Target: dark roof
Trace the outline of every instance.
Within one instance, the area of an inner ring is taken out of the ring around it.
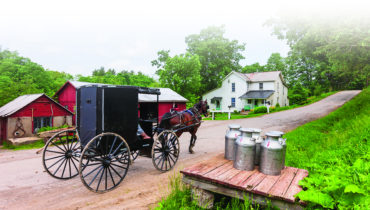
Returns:
[[[274,92],[273,90],[252,90],[247,92],[238,98],[245,99],[266,99],[271,96]]]
[[[40,93],[41,94],[31,94],[20,96],[6,104],[0,108],[0,117],[6,117],[11,115],[15,113],[21,109],[28,105],[37,99],[43,96],[47,97],[50,100],[55,103],[68,112],[72,114],[74,114],[68,110],[58,103],[56,102],[52,99],[44,94]]]
[[[223,98],[221,97],[214,97],[210,100],[221,100]]]

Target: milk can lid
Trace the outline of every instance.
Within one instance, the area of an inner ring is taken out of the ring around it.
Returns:
[[[274,137],[280,137],[283,135],[281,133],[283,132],[270,131],[264,134],[267,136]]]
[[[239,129],[241,126],[237,124],[229,124],[229,128],[232,129]]]
[[[253,133],[260,133],[261,131],[261,129],[257,128],[251,128],[253,131]]]
[[[251,128],[245,128],[243,127],[239,129],[241,132],[246,133],[252,133],[254,130]]]
[[[275,133],[279,135],[280,135],[280,137],[284,135],[285,133],[281,131],[271,131],[269,132]]]

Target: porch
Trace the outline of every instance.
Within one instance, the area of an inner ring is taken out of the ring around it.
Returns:
[[[252,90],[254,91],[249,91],[239,97],[242,100],[244,100],[244,110],[248,111],[249,110],[254,109],[260,106],[266,106],[267,99],[275,92],[272,90]]]

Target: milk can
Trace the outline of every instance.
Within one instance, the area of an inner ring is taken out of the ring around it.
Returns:
[[[229,130],[227,132],[225,136],[225,158],[229,160],[233,160],[234,152],[234,145],[235,141],[237,138],[241,133],[239,130],[241,126],[239,125],[234,124],[230,124],[229,126]]]
[[[278,175],[280,174],[283,167],[283,146],[279,140],[281,136],[281,134],[276,132],[267,132],[266,135],[266,139],[262,142],[261,147],[260,171],[265,174],[270,175]]]
[[[282,138],[282,136],[286,133],[279,131],[272,131],[270,132],[274,132],[280,135],[279,140],[279,141],[283,147],[283,162],[282,169],[284,169],[285,164],[286,148],[286,139]]]
[[[252,138],[252,134],[253,130],[248,128],[241,128],[240,131],[241,131],[241,135],[236,139],[235,144],[235,152],[234,163],[233,165],[236,169],[249,171],[254,170],[254,165],[255,151],[256,147],[254,139]]]
[[[256,147],[255,161],[255,165],[259,165],[260,159],[260,147],[263,140],[264,139],[260,136],[261,130],[261,129],[256,128],[252,128],[253,132],[251,137],[255,139]]]

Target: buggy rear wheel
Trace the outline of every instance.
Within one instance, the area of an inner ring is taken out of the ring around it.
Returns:
[[[178,159],[180,150],[180,146],[179,141],[177,136],[174,132],[165,130],[159,134],[157,139],[154,141],[152,149],[152,160],[153,164],[157,170],[164,172],[168,171],[172,169],[176,163]]]
[[[88,142],[83,151],[79,162],[80,176],[82,182],[89,190],[101,193],[112,190],[118,186],[126,176],[130,163],[130,150],[126,141],[120,136],[114,133],[103,133],[97,136],[96,136]]]
[[[44,170],[53,177],[59,179],[69,179],[74,177],[78,175],[79,171],[77,166],[81,152],[81,148],[78,136],[76,130],[64,130],[57,133],[53,136],[47,141],[44,149],[42,158]]]
[[[135,151],[130,151],[131,156],[131,160],[133,161],[136,160],[136,159],[139,155],[140,154],[140,150],[133,150]]]

